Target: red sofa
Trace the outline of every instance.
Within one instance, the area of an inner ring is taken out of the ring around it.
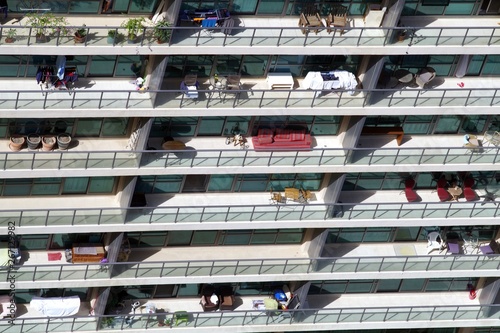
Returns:
[[[306,129],[284,129],[280,128],[274,129],[263,128],[258,130],[258,135],[251,138],[255,150],[277,150],[281,149],[290,150],[296,149],[305,150],[310,150],[311,148],[312,140],[311,135],[306,133]]]

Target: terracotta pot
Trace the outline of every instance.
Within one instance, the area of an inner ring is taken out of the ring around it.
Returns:
[[[8,43],[13,43],[14,42],[14,38],[11,38],[7,37],[6,39],[5,37],[5,42]]]
[[[84,43],[86,39],[86,35],[82,37],[83,36],[81,36],[77,33],[75,33],[74,38],[75,43]]]
[[[13,137],[12,135],[10,139],[9,148],[13,151],[20,151],[24,145],[25,139],[23,136],[15,135]]]
[[[42,150],[45,151],[51,151],[54,147],[56,143],[56,138],[53,136],[43,136],[42,139]]]

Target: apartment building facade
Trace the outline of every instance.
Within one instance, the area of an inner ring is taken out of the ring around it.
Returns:
[[[8,1],[0,45],[1,82],[0,131],[4,138],[0,212],[2,264],[0,332],[146,331],[151,330],[282,332],[330,331],[487,333],[500,331],[499,298],[498,216],[500,123],[498,90],[500,32],[497,27],[500,4],[496,0],[328,1],[270,0],[184,1],[180,0]],[[28,17],[34,14],[66,18],[66,27],[55,27],[42,42],[37,42],[37,28]],[[128,40],[130,18],[141,18],[135,40]],[[72,34],[82,28],[86,37],[77,43]],[[338,12],[346,23],[327,24]],[[3,40],[13,30],[13,43]],[[282,290],[288,300],[275,300]],[[67,149],[61,139],[72,138]],[[169,37],[158,43],[158,34]]]

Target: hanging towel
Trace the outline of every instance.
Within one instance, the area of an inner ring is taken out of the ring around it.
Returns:
[[[65,56],[61,56],[59,55],[56,60],[57,74],[58,78],[61,80],[65,79],[64,78],[65,70],[66,58]]]

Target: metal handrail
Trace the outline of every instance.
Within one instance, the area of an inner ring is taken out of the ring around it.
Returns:
[[[142,110],[187,109],[229,108],[234,109],[265,109],[282,108],[302,110],[306,108],[331,110],[334,102],[338,109],[354,109],[377,108],[380,114],[391,114],[393,108],[413,110],[417,107],[441,107],[445,108],[468,107],[475,107],[483,109],[500,105],[499,88],[457,88],[407,89],[390,89],[373,89],[335,90],[336,94],[321,94],[332,90],[315,90],[297,89],[288,91],[265,89],[241,89],[238,94],[230,98],[223,98],[212,90],[208,89],[199,89],[198,93],[205,97],[198,100],[193,100],[186,97],[183,90],[178,89],[160,90],[147,90],[148,94],[156,96],[154,106],[150,96],[136,90],[110,90],[78,89],[69,91],[65,90],[50,90],[50,95],[37,90],[1,90],[3,102],[0,106],[0,110],[36,110],[45,109],[53,110],[66,109],[79,110],[122,109],[142,111]]]
[[[62,151],[35,151],[1,152],[0,157],[0,170],[6,171],[27,170],[39,171],[56,170],[90,170],[106,168],[116,170],[117,174],[121,173],[128,173],[132,170],[146,170],[150,173],[161,172],[178,173],[175,169],[223,168],[227,165],[238,165],[242,168],[251,167],[272,167],[277,165],[297,168],[310,167],[325,168],[329,170],[333,167],[343,167],[343,172],[356,171],[361,166],[371,166],[385,168],[398,165],[413,166],[419,166],[424,165],[439,168],[443,165],[470,165],[491,167],[500,164],[500,149],[494,146],[488,147],[479,147],[477,152],[471,152],[469,148],[460,146],[452,147],[431,147],[419,148],[415,147],[379,148],[312,148],[308,150],[299,150],[292,148],[280,148],[280,152],[266,151],[256,151],[252,149],[235,149],[224,146],[219,149],[201,149],[181,151],[177,150],[109,150],[79,151],[72,150]]]
[[[315,279],[330,278],[335,274],[346,275],[350,273],[356,273],[359,279],[365,278],[362,273],[390,274],[396,272],[400,273],[443,272],[462,272],[465,268],[470,276],[484,276],[486,271],[497,272],[500,268],[500,255],[484,255],[468,254],[463,256],[437,255],[392,256],[342,257],[298,258],[269,258],[209,260],[145,261],[140,262],[132,261],[101,264],[97,263],[51,264],[31,264],[15,265],[11,271],[0,270],[0,281],[8,281],[7,276],[11,275],[15,276],[16,282],[69,281],[113,279],[168,278],[234,276],[260,276],[293,275],[295,279],[304,280],[310,280],[312,275]],[[54,272],[58,274],[48,274]]]
[[[290,203],[283,205],[264,204],[258,205],[212,205],[198,206],[194,205],[178,206],[126,208],[92,208],[70,209],[63,208],[53,209],[0,209],[0,226],[9,226],[14,222],[17,227],[52,226],[68,225],[77,226],[100,225],[106,226],[121,225],[165,224],[210,223],[236,223],[269,222],[271,215],[275,220],[286,221],[305,221],[332,222],[332,226],[337,225],[342,221],[348,221],[352,225],[358,220],[362,222],[369,220],[384,220],[386,226],[391,224],[398,225],[399,221],[405,221],[405,225],[409,225],[411,220],[421,224],[422,219],[446,219],[456,223],[470,222],[471,218],[491,219],[491,222],[483,221],[485,225],[494,223],[494,219],[500,215],[500,206],[497,201],[491,203],[474,201],[475,202],[411,202],[357,203],[346,203],[328,204],[311,202],[306,204]],[[236,221],[231,218],[231,214],[238,214],[241,219]],[[3,228],[0,233],[7,234],[7,228]]]
[[[426,47],[433,46],[437,47],[466,46],[474,42],[474,46],[483,46],[500,45],[500,41],[494,37],[499,28],[494,26],[462,27],[453,26],[435,27],[356,27],[342,28],[332,27],[331,30],[348,30],[348,34],[330,33],[311,34],[317,28],[298,27],[294,26],[286,27],[232,27],[233,34],[223,34],[228,29],[224,27],[214,27],[210,29],[221,34],[205,35],[205,28],[194,26],[190,27],[167,27],[163,30],[170,31],[170,41],[163,44],[156,44],[154,34],[154,27],[144,27],[139,35],[139,39],[136,43],[128,44],[126,38],[114,38],[111,44],[134,47],[166,47],[191,45],[196,46],[202,45],[232,47],[245,47],[260,46],[264,40],[268,46],[272,40],[273,47],[308,46],[351,46],[362,47],[369,41],[368,47],[379,46],[402,46],[408,44],[399,42],[396,37],[401,31],[409,31],[408,46],[418,46],[421,41],[426,41],[422,45]],[[108,30],[114,30],[126,37],[126,29],[118,26],[94,26],[86,25],[87,35],[94,35],[93,39],[88,37],[83,44],[73,44],[73,35],[63,35],[60,30],[48,44],[58,45],[87,46],[106,44]],[[33,31],[38,27],[26,26],[11,26],[5,25],[2,29],[16,29],[21,40],[21,44],[28,45],[36,44]],[[81,26],[66,26],[70,31],[81,28]],[[372,51],[377,54],[384,54],[385,50],[378,50],[376,48]],[[309,31],[309,34],[302,34],[302,31]]]
[[[475,327],[499,326],[500,320],[497,314],[500,305],[486,305],[454,304],[447,305],[412,306],[344,307],[307,308],[303,305],[297,309],[289,309],[285,311],[291,315],[280,317],[281,310],[244,310],[201,312],[185,312],[187,318],[183,322],[184,328],[199,329],[214,327],[234,329],[240,327],[267,326],[271,329],[281,328],[285,325],[302,327],[312,329],[318,325],[327,324],[335,324],[337,328],[352,329],[353,325],[360,325],[368,323],[384,323],[386,328],[401,328],[406,327],[413,322],[432,322],[438,324],[442,327],[456,327],[462,324],[467,325],[473,322]],[[11,333],[25,333],[29,327],[29,332],[36,333],[94,331],[99,324],[100,330],[110,331],[132,331],[137,332],[158,327],[158,320],[168,321],[175,327],[176,308],[169,312],[150,314],[131,313],[127,314],[111,315],[55,317],[51,318],[43,317],[12,318],[12,325],[2,332]],[[112,325],[107,326],[109,322],[104,318],[108,318]]]

